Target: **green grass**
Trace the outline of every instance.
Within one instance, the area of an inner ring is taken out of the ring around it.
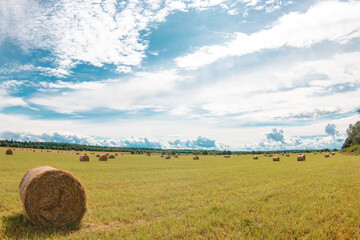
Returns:
[[[158,156],[119,155],[116,159],[111,159],[107,162],[99,162],[94,155],[90,155],[90,162],[80,162],[78,155],[53,152],[34,152],[15,150],[13,156],[5,156],[5,149],[0,149],[0,239],[360,239],[360,156],[338,154],[327,159],[321,154],[307,154],[306,162],[296,162],[296,154],[289,157],[280,156],[280,162],[273,162],[271,158],[259,155],[259,160],[253,160],[251,155],[245,156],[232,156],[228,159],[218,156],[201,156],[199,161],[192,160],[192,156],[181,156],[167,160]],[[21,202],[18,189],[21,178],[30,168],[46,165],[69,171],[79,178],[86,190],[88,210],[80,226],[72,226],[64,228],[42,228],[32,226],[23,219]]]
[[[360,145],[356,145],[346,148],[345,148],[341,151],[345,152],[354,153],[360,154]]]

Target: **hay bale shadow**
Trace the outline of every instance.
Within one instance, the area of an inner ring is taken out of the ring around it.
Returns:
[[[72,224],[62,227],[50,227],[34,226],[28,221],[24,219],[24,215],[20,213],[14,215],[8,216],[4,216],[1,218],[4,229],[5,227],[4,234],[5,237],[11,239],[44,239],[49,238],[54,235],[67,236],[79,230],[80,228],[80,224]]]

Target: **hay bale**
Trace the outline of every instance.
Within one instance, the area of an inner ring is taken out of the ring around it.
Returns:
[[[266,155],[269,157],[273,157],[273,155],[271,154]]]
[[[168,155],[164,158],[167,159],[171,159],[171,156]]]
[[[80,161],[90,161],[89,155],[88,157],[86,154],[84,154],[80,156]]]
[[[305,161],[306,157],[305,158],[305,154],[299,154],[297,157],[297,161]]]
[[[198,156],[194,156],[193,159],[194,160],[199,160],[199,157]]]
[[[111,154],[107,153],[104,155],[108,156]]]
[[[99,157],[99,161],[107,161],[108,159],[107,155],[103,155]]]
[[[13,151],[11,149],[7,149],[5,154],[8,155],[13,155]]]
[[[98,154],[95,156],[99,158],[101,156]]]
[[[333,155],[335,155],[335,152],[330,153]]]
[[[113,155],[109,155],[108,158],[111,159],[115,159],[115,156]]]
[[[278,157],[273,157],[273,161],[280,161],[280,158]]]
[[[330,155],[329,154],[325,154],[325,158],[328,158]]]
[[[230,158],[230,156],[228,155],[224,155],[224,158]]]
[[[286,157],[289,157],[291,155],[287,154],[286,153]]]
[[[30,170],[23,177],[20,184],[20,197],[22,201],[25,216],[33,225],[52,226],[63,226],[72,223],[79,223],[86,212],[86,196],[85,191],[78,179],[77,179],[71,174],[67,172],[47,166],[42,166]]]
[[[117,152],[115,155],[116,156],[118,156]]]
[[[258,156],[254,156],[253,159],[253,160],[257,160],[258,158]]]
[[[173,156],[176,158],[178,158],[178,155]]]

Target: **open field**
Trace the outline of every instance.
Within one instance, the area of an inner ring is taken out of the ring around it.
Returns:
[[[164,159],[159,156],[121,155],[106,162],[99,162],[94,155],[90,155],[90,162],[79,162],[79,155],[56,152],[35,152],[15,150],[13,156],[4,155],[6,149],[0,148],[0,239],[32,238],[37,239],[267,239],[360,239],[360,156],[337,154],[324,159],[324,154],[306,154],[306,162],[296,162],[296,155],[280,156],[280,162],[273,162],[271,158],[260,155],[258,160],[253,160],[251,155],[226,158],[222,156],[201,156],[199,161],[192,160],[192,156],[179,156],[179,158]],[[72,226],[58,229],[34,227],[23,221],[21,201],[19,195],[19,182],[28,169],[42,165],[46,165],[69,171],[81,181],[86,190],[88,210],[80,226]]]

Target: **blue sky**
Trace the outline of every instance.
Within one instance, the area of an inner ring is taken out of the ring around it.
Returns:
[[[62,1],[6,0],[0,2],[0,138],[26,140],[68,142],[118,146],[208,149],[255,150],[338,148],[342,146],[348,125],[357,122],[360,96],[360,1],[320,0],[316,1],[250,0],[225,1],[221,0],[135,1],[86,1],[66,0]]]

